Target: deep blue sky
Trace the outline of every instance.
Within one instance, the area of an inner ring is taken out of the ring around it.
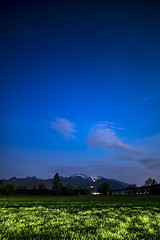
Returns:
[[[132,183],[142,184],[149,177],[153,177],[160,181],[160,96],[160,1],[128,1],[121,1],[117,0],[109,1],[37,1],[33,0],[23,1],[2,1],[0,14],[1,18],[0,51],[2,58],[0,68],[1,72],[0,117],[0,128],[1,132],[0,139],[0,178],[34,176],[45,178],[52,177],[56,171],[65,176],[75,173],[84,173],[90,175],[99,175]]]

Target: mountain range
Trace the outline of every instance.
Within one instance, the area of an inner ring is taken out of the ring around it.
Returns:
[[[64,177],[60,176],[61,185],[66,186],[69,184],[75,188],[84,188],[91,189],[92,191],[96,190],[99,185],[105,183],[103,182],[108,182],[109,185],[111,190],[116,190],[123,189],[129,186],[129,184],[113,179],[108,179],[100,176],[96,177],[90,177],[83,174],[75,174],[68,177]],[[13,177],[7,180],[5,179],[2,179],[5,185],[10,183],[15,184],[16,187],[20,186],[23,187],[25,186],[27,189],[31,189],[35,187],[36,186],[37,188],[40,183],[46,184],[45,185],[47,189],[52,189],[52,179],[48,179],[44,180],[45,179],[39,179],[35,177],[19,178]]]

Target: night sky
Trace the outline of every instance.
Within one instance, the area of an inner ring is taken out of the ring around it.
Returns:
[[[0,52],[1,56],[0,73],[0,178],[35,176],[39,178],[52,178],[56,172],[63,176],[67,176],[77,173],[83,173],[90,176],[102,176],[140,185],[144,183],[147,178],[151,177],[160,182],[160,13],[160,0],[128,0],[64,1],[20,0],[18,1],[1,1],[0,14]]]

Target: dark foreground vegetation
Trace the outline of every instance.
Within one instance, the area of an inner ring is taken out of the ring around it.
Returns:
[[[147,195],[135,196],[103,196],[77,197],[33,196],[19,196],[0,196],[0,239],[8,240],[17,239],[21,240],[25,239],[58,239],[87,240],[92,239],[96,240],[101,239],[122,239],[126,240],[137,239],[151,239],[160,240],[160,196],[151,196]]]

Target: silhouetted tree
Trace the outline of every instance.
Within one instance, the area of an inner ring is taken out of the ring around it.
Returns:
[[[106,182],[104,183],[100,185],[99,184],[98,191],[98,192],[103,194],[104,195],[108,195],[109,193],[109,184]]]
[[[58,173],[56,173],[52,181],[52,191],[54,195],[58,195],[62,194],[62,186],[60,182],[60,178]]]
[[[16,187],[15,192],[15,193],[20,194],[26,194],[28,190],[27,188],[26,190],[26,186],[22,186],[20,185]]]
[[[74,188],[69,184],[67,184],[66,189],[66,195],[74,195]]]
[[[4,193],[4,184],[3,180],[0,180],[0,193]]]
[[[0,180],[0,188],[4,187],[4,181],[2,180]]]
[[[47,189],[44,183],[39,183],[38,186],[38,192],[41,194],[45,194],[47,191]]]
[[[22,189],[22,186],[20,185],[16,187],[17,190]]]
[[[153,186],[157,184],[157,181],[155,179],[149,178],[145,181],[145,186]]]
[[[129,194],[133,193],[134,195],[136,191],[136,186],[137,188],[136,184],[132,184],[130,185],[125,189],[129,191],[126,192]]]
[[[151,178],[148,178],[145,182],[145,186],[149,186],[150,188],[149,190],[149,194],[159,194],[158,188],[157,190],[156,187],[157,183],[158,184],[156,180]]]
[[[7,184],[4,189],[4,190],[7,195],[12,194],[15,192],[15,185],[13,184]]]
[[[79,194],[82,195],[89,195],[90,193],[88,189],[86,188],[79,188]]]
[[[32,193],[33,195],[38,193],[38,190],[36,185],[34,185],[30,191],[31,195]]]

